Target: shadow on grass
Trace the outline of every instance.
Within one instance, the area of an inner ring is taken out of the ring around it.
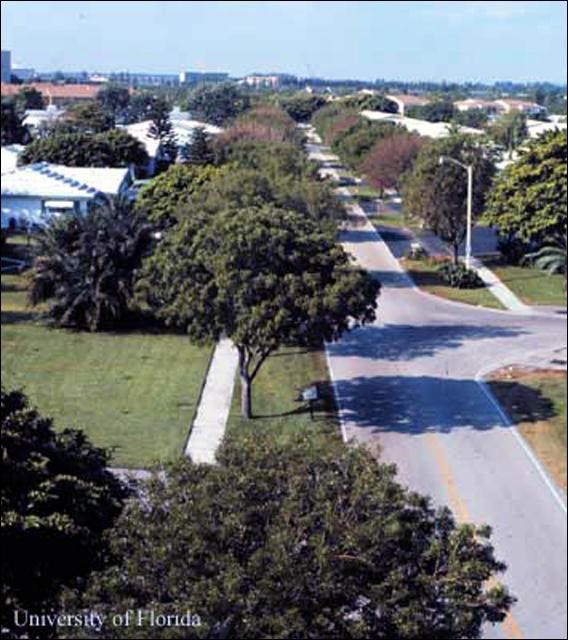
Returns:
[[[517,381],[491,380],[491,387],[496,396],[512,415],[510,416],[517,422],[536,422],[545,421],[553,418],[558,415],[553,402],[547,397],[542,394],[540,390],[525,385]]]
[[[314,386],[318,389],[318,399],[312,403],[313,422],[324,422],[329,421],[330,417],[336,414],[336,408],[335,397],[332,383],[326,380],[312,382],[305,387]],[[297,408],[276,414],[258,415],[253,415],[253,420],[257,419],[262,420],[310,414],[310,408],[309,403],[302,400],[301,395],[302,389],[297,389],[297,396],[293,399],[300,404]]]
[[[32,323],[38,319],[38,314],[32,311],[2,311],[0,315],[1,316],[0,320],[2,325],[28,324]]]

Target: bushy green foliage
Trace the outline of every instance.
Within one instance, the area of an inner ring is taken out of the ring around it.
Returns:
[[[148,182],[140,191],[135,204],[135,211],[144,215],[155,227],[163,230],[173,226],[177,221],[179,216],[195,192],[215,177],[227,172],[228,168],[216,168],[212,166],[172,165],[165,171]]]
[[[146,490],[144,501],[129,503],[112,535],[113,567],[93,575],[86,589],[69,602],[68,609],[111,614],[119,610],[150,608],[163,615],[191,611],[200,615],[201,627],[168,629],[168,638],[366,638],[431,639],[480,638],[483,625],[502,621],[513,600],[504,587],[488,580],[506,567],[494,557],[489,528],[457,524],[447,508],[435,510],[429,499],[411,492],[396,482],[394,467],[380,464],[364,448],[316,448],[306,436],[284,446],[257,434],[253,437],[229,440],[218,454],[219,465],[194,465],[184,460],[168,471],[167,482],[156,477]],[[156,638],[156,629],[147,625],[104,629],[115,638]],[[81,638],[89,633],[77,628]]]
[[[455,111],[453,103],[448,100],[436,100],[426,105],[418,106],[411,106],[405,109],[405,114],[407,117],[419,119],[431,122],[449,122],[454,119]]]
[[[248,140],[236,140],[229,142],[220,139],[216,147],[216,160],[218,164],[232,163],[244,168],[251,169],[274,176],[280,174],[297,179],[305,177],[316,179],[317,175],[317,165],[307,159],[305,152],[297,146],[290,143]]]
[[[114,329],[126,319],[133,307],[135,274],[151,245],[151,228],[141,215],[133,215],[129,202],[121,198],[111,200],[105,198],[91,207],[87,215],[71,215],[54,221],[38,234],[38,257],[35,262],[30,297],[33,304],[46,300],[50,302],[49,314],[56,325],[96,331]]]
[[[333,143],[333,133],[332,128],[337,128],[338,121],[347,122],[346,116],[351,118],[348,128],[359,121],[359,115],[357,111],[353,109],[348,109],[345,105],[340,102],[332,102],[323,107],[315,112],[311,121],[320,136],[328,144]],[[346,130],[345,127],[341,130]]]
[[[128,88],[110,84],[103,87],[97,94],[97,100],[109,115],[111,119],[112,126],[116,126],[117,121],[124,121],[130,104],[130,93]]]
[[[280,209],[272,205],[252,207],[228,201],[226,212],[217,214],[198,229],[192,220],[178,224],[169,232],[146,263],[141,285],[148,292],[147,301],[168,324],[185,328],[194,341],[216,340],[227,335],[239,350],[241,380],[246,396],[243,401],[243,416],[250,417],[250,386],[261,365],[272,352],[285,345],[309,346],[338,339],[352,321],[367,322],[373,320],[379,284],[364,272],[351,266],[349,257],[335,241],[334,235],[322,229],[320,224],[299,213]]]
[[[148,131],[149,136],[159,141],[158,159],[158,171],[162,170],[166,168],[176,160],[178,152],[178,148],[176,136],[170,118],[170,104],[163,98],[159,97],[155,97],[151,104],[148,115],[151,122]]]
[[[190,164],[203,166],[212,164],[215,158],[211,138],[203,127],[197,127],[193,132],[190,141],[185,145],[181,151],[181,155],[182,161]]]
[[[357,94],[359,95],[349,96],[343,99],[342,102],[346,107],[356,109],[360,111],[367,110],[376,111],[380,111],[394,114],[398,112],[398,105],[383,94]]]
[[[222,126],[229,120],[236,118],[236,117],[250,108],[250,98],[237,87],[232,84],[224,84],[220,85],[204,85],[195,89],[189,97],[184,107],[190,111],[195,118],[215,125]]]
[[[510,157],[512,157],[513,151],[519,147],[526,139],[528,135],[527,118],[525,114],[519,111],[512,111],[502,115],[493,123],[487,129],[488,135],[495,143],[499,147],[503,150],[508,152]]]
[[[279,99],[278,103],[295,122],[309,122],[313,114],[327,103],[325,97],[318,95],[301,93],[290,96],[286,96]]]
[[[456,263],[447,261],[439,265],[437,270],[448,285],[455,288],[466,289],[476,289],[484,286],[484,282],[476,272],[468,268],[461,262]]]
[[[19,391],[7,391],[1,387],[1,487],[2,524],[1,531],[2,555],[2,635],[8,637],[22,637],[22,630],[15,627],[14,614],[16,610],[39,614],[53,611],[61,588],[74,586],[92,570],[104,565],[106,546],[103,535],[114,523],[122,508],[127,492],[108,470],[109,452],[94,447],[81,431],[67,429],[56,433],[50,419],[43,417],[29,405],[25,396]]]
[[[91,102],[79,103],[68,108],[63,117],[62,124],[67,126],[68,132],[78,132],[88,134],[95,134],[107,131],[113,128],[114,124],[113,117],[105,108],[101,103],[95,101]]]
[[[19,158],[19,164],[30,164],[40,162],[45,162],[73,167],[123,167],[133,165],[140,171],[148,162],[148,155],[143,145],[137,140],[125,131],[111,130],[93,135],[82,133],[55,133],[44,138],[36,140],[26,146]]]
[[[480,142],[468,135],[454,135],[449,137],[433,141],[422,147],[413,166],[413,170],[405,175],[402,187],[403,207],[406,214],[420,219],[453,249],[455,262],[457,262],[459,244],[465,239],[467,224],[466,210],[467,206],[467,172],[460,167],[448,162],[440,166],[440,156],[446,156],[467,164],[473,164],[473,189],[472,214],[475,221],[484,210],[486,195],[491,185],[495,169],[492,156]]]
[[[333,142],[332,147],[333,151],[338,154],[342,161],[350,167],[356,170],[360,169],[368,154],[378,141],[388,138],[404,131],[402,128],[398,127],[392,123],[384,122],[373,122],[361,117],[355,125],[346,131],[338,135]]]
[[[461,126],[470,127],[480,129],[484,128],[488,121],[488,115],[483,109],[471,109],[463,111],[456,110],[451,121]]]
[[[14,144],[24,144],[29,141],[30,135],[28,129],[23,123],[23,112],[18,107],[14,99],[1,97],[1,116],[0,120],[1,130],[1,142],[2,146]]]
[[[567,221],[567,136],[565,130],[548,132],[528,144],[521,152],[518,160],[504,169],[498,176],[490,195],[484,218],[486,222],[498,228],[500,233],[505,236],[514,236],[525,242],[541,242],[549,236],[560,237],[565,234]]]

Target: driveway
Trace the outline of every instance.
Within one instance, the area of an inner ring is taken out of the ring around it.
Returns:
[[[344,438],[379,449],[382,460],[398,464],[400,480],[414,490],[431,495],[437,504],[448,504],[460,520],[489,523],[494,529],[493,540],[498,557],[507,563],[508,570],[502,578],[519,600],[511,615],[501,627],[487,629],[486,638],[566,638],[566,499],[537,464],[516,431],[505,422],[498,406],[475,377],[482,371],[537,355],[542,358],[566,345],[566,318],[554,313],[516,315],[448,302],[416,290],[386,245],[357,207],[341,239],[346,249],[383,283],[376,324],[353,331],[338,343],[328,346],[329,362],[340,405]]]

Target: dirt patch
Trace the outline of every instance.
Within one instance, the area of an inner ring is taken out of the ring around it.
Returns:
[[[566,372],[553,369],[539,369],[515,366],[502,369],[494,373],[488,381],[494,394],[544,465],[558,484],[565,492],[567,487],[566,406]]]

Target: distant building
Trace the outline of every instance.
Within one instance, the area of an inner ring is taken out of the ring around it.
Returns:
[[[177,74],[161,74],[141,73],[119,72],[108,74],[108,78],[111,83],[122,84],[126,84],[131,87],[179,86],[179,78]]]
[[[534,102],[519,99],[507,98],[503,98],[495,101],[495,104],[501,106],[504,113],[508,113],[512,111],[519,111],[529,116],[538,116],[546,113],[546,108]]]
[[[497,114],[497,115],[514,111],[519,111],[524,113],[528,116],[538,116],[546,113],[546,109],[542,106],[534,102],[519,99],[505,98],[494,100],[486,100],[478,98],[471,98],[464,100],[455,102],[454,105],[459,111],[482,110],[489,114]]]
[[[424,106],[429,105],[431,101],[423,96],[419,96],[408,94],[396,94],[392,95],[387,95],[387,98],[396,103],[398,108],[398,111],[401,116],[405,116],[405,109],[412,106]]]
[[[182,71],[179,75],[179,83],[182,85],[190,85],[210,83],[222,83],[228,81],[229,77],[229,73],[219,72],[208,72],[186,71]]]
[[[86,213],[89,204],[102,195],[115,196],[126,192],[133,182],[130,170],[126,168],[74,168],[44,163],[38,163],[6,171],[2,169],[1,192],[1,229],[45,224],[54,216],[69,212]]]
[[[472,111],[482,111],[489,114],[503,112],[503,107],[495,103],[495,101],[486,100],[481,98],[469,98],[464,100],[454,102],[454,105],[457,110],[461,112]]]
[[[11,81],[12,70],[11,63],[11,52],[7,50],[1,50],[1,83],[10,83]]]
[[[100,87],[93,84],[63,84],[38,82],[36,83],[30,83],[24,86],[34,88],[42,94],[45,103],[52,105],[62,105],[86,101],[95,99]],[[23,86],[3,83],[1,86],[1,96],[16,96]]]
[[[36,78],[36,73],[35,69],[26,67],[22,67],[14,65],[12,68],[11,75],[19,80],[23,82],[28,82]]]
[[[279,75],[250,75],[243,78],[243,83],[250,87],[258,89],[259,88],[266,88],[277,89],[280,85],[281,81]]]

